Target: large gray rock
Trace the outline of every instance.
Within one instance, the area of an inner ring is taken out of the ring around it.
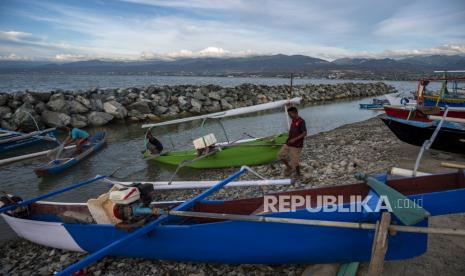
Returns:
[[[12,109],[7,106],[0,106],[0,119],[10,119],[12,115]]]
[[[51,92],[31,92],[28,94],[30,94],[38,101],[47,102],[49,101],[51,96]]]
[[[35,113],[32,106],[25,103],[25,104],[17,109],[13,114],[10,120],[10,123],[16,127],[14,128],[19,128],[23,131],[28,132],[37,130],[38,126],[40,129],[40,119]]]
[[[9,95],[5,93],[1,93],[0,96],[0,106],[6,105],[8,103],[9,99]]]
[[[37,101],[35,97],[30,93],[27,93],[23,96],[22,101],[25,103],[27,103],[32,105],[36,103]]]
[[[51,95],[49,99],[49,101],[60,100],[65,100],[65,97],[63,93],[55,93]]]
[[[101,126],[106,124],[111,121],[114,117],[111,115],[107,113],[103,112],[98,112],[94,111],[90,113],[89,113],[87,117],[89,124],[93,126]]]
[[[154,108],[154,112],[156,115],[160,115],[163,114],[167,112],[168,108],[163,106],[157,106]]]
[[[70,113],[77,113],[77,114],[81,113],[85,113],[89,111],[89,109],[81,103],[75,100],[70,100],[72,101],[67,101],[67,103],[68,109]]]
[[[225,110],[231,109],[234,107],[224,99],[223,99],[220,101],[222,109]]]
[[[103,108],[105,112],[112,115],[116,118],[119,119],[123,119],[127,116],[128,112],[127,112],[126,108],[116,101],[112,100],[112,101],[105,102],[103,105]]]
[[[52,127],[56,127],[63,126],[70,123],[71,121],[71,117],[66,114],[63,113],[46,110],[42,112],[41,117],[43,122],[48,126]]]
[[[35,112],[39,114],[40,114],[44,111],[47,110],[47,107],[45,103],[41,101],[40,101],[38,102],[37,102],[34,108]]]
[[[208,95],[210,99],[216,100],[220,101],[218,100],[221,100],[221,97],[219,93],[217,92],[210,92]]]
[[[101,100],[102,99],[91,99],[90,102],[91,108],[89,108],[93,111],[103,111],[103,104]]]
[[[88,125],[87,121],[88,121],[86,116],[78,114],[73,114],[71,117],[71,123],[74,127],[81,128],[86,127]]]
[[[65,100],[61,98],[57,98],[57,99],[52,100],[47,103],[47,107],[51,110],[57,112],[66,113],[67,109],[67,104]],[[55,95],[57,95],[58,94],[54,94],[52,97]]]
[[[151,110],[149,105],[147,101],[138,101],[140,102],[136,102],[128,106],[128,109],[131,110],[136,110],[143,114],[146,114],[151,113]]]
[[[196,91],[195,91],[193,95],[195,99],[200,100],[205,100],[206,98],[204,94],[199,90],[198,90]]]
[[[77,101],[86,107],[86,108],[91,109],[92,107],[90,100],[82,96],[83,95],[79,95],[77,96],[76,97],[76,101]]]

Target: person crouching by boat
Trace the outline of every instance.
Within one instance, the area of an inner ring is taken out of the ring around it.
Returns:
[[[152,135],[151,131],[148,131],[146,135],[147,143],[147,148],[150,152],[152,154],[161,154],[163,150],[163,146],[161,142],[156,138]]]
[[[285,145],[283,145],[278,154],[278,159],[282,161],[286,167],[284,174],[288,176],[295,172],[297,176],[300,176],[300,168],[299,166],[300,156],[303,146],[304,140],[307,134],[307,130],[305,120],[299,116],[297,108],[291,106],[288,110],[288,115],[292,120],[289,131],[287,140]]]
[[[65,141],[63,146],[66,146],[74,142],[75,142],[76,146],[76,152],[81,154],[83,150],[83,146],[87,144],[89,136],[91,136],[87,132],[78,128],[73,127],[71,124],[67,124],[66,126],[58,128],[60,130],[68,132],[68,136]]]

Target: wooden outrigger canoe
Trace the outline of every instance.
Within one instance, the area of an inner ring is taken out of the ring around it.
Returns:
[[[59,174],[75,165],[79,162],[85,158],[101,149],[105,143],[105,132],[98,132],[89,138],[89,145],[85,146],[83,152],[77,153],[76,151],[70,152],[70,155],[61,157],[60,159],[56,159],[49,162],[33,170],[39,178],[40,177]]]
[[[353,184],[284,192],[273,194],[277,196],[311,196],[310,207],[316,207],[316,195],[337,195],[342,199],[341,208],[327,212],[322,209],[311,212],[302,206],[294,211],[272,212],[263,213],[264,197],[223,201],[219,200],[205,201],[206,197],[241,175],[237,173],[188,201],[171,205],[153,203],[153,207],[169,209],[166,214],[153,218],[134,231],[128,232],[111,224],[97,224],[86,203],[68,203],[24,201],[23,204],[1,208],[2,216],[14,231],[21,237],[36,243],[60,249],[93,253],[78,263],[71,266],[59,275],[65,275],[92,263],[107,254],[117,256],[154,259],[216,263],[279,264],[322,263],[365,261],[370,259],[376,226],[375,222],[379,220],[381,212],[367,212],[363,209],[347,211],[353,203],[351,197],[358,196],[364,200],[369,196],[380,197],[384,190],[389,189],[398,192],[403,197],[418,204],[432,216],[465,212],[465,173],[461,170],[455,173],[441,174],[388,180],[376,188],[370,180]],[[393,228],[397,233],[389,236],[386,260],[395,260],[415,257],[427,252],[428,219],[425,215],[414,221],[415,227],[403,226],[401,217],[393,211]],[[40,200],[55,194],[88,184],[104,177],[100,177],[36,198]],[[28,211],[16,216],[9,212],[21,205],[28,206]],[[454,234],[454,229],[429,232]],[[406,215],[413,210],[404,206]],[[395,205],[406,204],[397,200]],[[374,204],[368,200],[368,206]]]
[[[273,109],[282,108],[286,111],[288,105],[299,104],[302,98],[293,98],[291,99],[283,100],[250,106],[186,118],[177,119],[153,124],[148,124],[142,125],[142,128],[147,128],[149,129],[188,122],[192,121],[201,120],[203,125],[207,120],[217,120],[222,127],[228,142],[215,143],[213,151],[203,156],[198,156],[197,151],[193,148],[189,150],[179,150],[173,149],[160,155],[153,155],[146,149],[144,153],[144,158],[171,165],[201,169],[235,167],[266,164],[276,160],[277,154],[281,146],[286,143],[288,137],[285,133],[274,135],[276,136],[235,141],[230,141],[224,127],[221,122],[221,119],[234,116],[238,116]],[[285,116],[288,116],[286,112]]]
[[[55,136],[56,132],[55,128],[51,128],[45,130],[35,131],[30,133],[26,133],[4,130],[0,130],[0,154],[15,149],[22,148],[42,142],[47,141],[56,142]]]
[[[188,167],[199,169],[206,168],[216,168],[239,167],[243,165],[257,165],[266,164],[276,160],[278,151],[284,143],[285,144],[288,136],[287,133],[283,133],[273,137],[253,139],[245,141],[240,141],[230,144],[219,144],[215,150],[211,155],[199,158],[196,151],[192,150],[169,152],[156,156],[151,156],[147,150],[144,155],[145,158],[150,158],[160,163],[179,166],[185,161]]]
[[[425,141],[431,138],[437,126],[432,122],[424,122],[420,121],[404,120],[387,116],[380,118],[396,136],[400,140],[407,143],[418,146],[422,146]],[[465,126],[456,123],[446,122],[441,129],[440,129],[436,138],[431,146],[434,149],[457,153],[465,153]]]

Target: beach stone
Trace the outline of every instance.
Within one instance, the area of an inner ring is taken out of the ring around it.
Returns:
[[[42,121],[48,126],[52,127],[56,127],[65,126],[65,125],[70,123],[72,118],[68,115],[64,113],[57,112],[46,110],[41,114]]]
[[[190,112],[195,113],[200,113],[201,111],[202,105],[199,101],[195,99],[191,99],[191,103],[192,109],[191,107]]]
[[[106,102],[103,104],[103,108],[105,112],[114,116],[115,118],[120,119],[124,119],[128,114],[128,112],[125,107],[116,101],[114,100]]]
[[[87,115],[87,118],[90,125],[95,126],[101,126],[106,124],[112,120],[113,120],[114,116],[104,112],[100,112],[94,111]]]
[[[151,113],[151,110],[149,105],[147,101],[138,101],[140,102],[136,102],[128,106],[128,109],[131,110],[136,110],[143,114],[146,114]]]

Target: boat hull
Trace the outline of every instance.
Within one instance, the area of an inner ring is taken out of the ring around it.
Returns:
[[[6,143],[0,144],[0,154],[13,150],[20,148],[24,148],[30,146],[41,143],[46,142],[45,140],[35,137],[26,137],[28,138],[21,139]],[[48,132],[37,136],[44,136],[55,137],[56,131],[50,131]],[[3,137],[3,139],[7,139],[21,136],[18,134],[13,134],[10,136]]]
[[[465,107],[465,98],[442,98],[442,99],[438,96],[424,96],[424,105],[427,106],[439,106],[443,107],[447,106],[452,107]]]
[[[156,227],[153,231],[112,250],[111,255],[129,257],[166,260],[240,264],[280,264],[325,263],[365,261],[370,259],[374,234],[373,230],[302,225],[283,223],[272,223],[223,220],[192,221],[174,219]],[[64,223],[59,215],[65,211],[86,212],[86,204],[70,203],[33,203],[27,218],[19,218],[2,214],[6,221],[19,236],[34,242],[68,250],[95,252],[131,233],[109,224]],[[465,178],[462,171],[455,173],[389,180],[386,184],[406,195],[411,200],[422,205],[432,216],[465,212]],[[348,211],[354,202],[344,201],[344,209],[340,208],[329,212],[321,208],[310,212],[304,208],[292,212],[268,213],[261,216],[336,221],[374,223],[379,220],[381,213],[354,209]],[[411,258],[423,254],[427,249],[427,234],[398,232],[394,235],[389,235],[386,259],[391,260]],[[192,211],[221,213],[248,214],[263,203],[263,197],[225,201],[204,201],[196,204]],[[299,195],[304,196],[327,195],[336,195],[345,197],[356,196],[365,197],[371,192],[365,183],[353,184],[279,193],[275,195]],[[426,219],[416,225],[426,227],[428,223]],[[400,224],[394,214],[392,223]]]
[[[89,148],[85,149],[82,153],[71,158],[66,161],[54,160],[38,168],[34,169],[34,171],[38,177],[42,177],[52,175],[56,175],[61,173],[72,167],[90,155],[102,149],[105,143],[105,136],[106,136],[105,132],[99,132],[92,137],[90,143],[93,143]]]
[[[287,134],[281,134],[268,141],[265,138],[239,144],[234,144],[233,146],[227,147],[216,153],[188,164],[187,167],[199,169],[212,168],[216,168],[239,167],[245,165],[258,165],[270,163],[276,160],[278,152],[287,139]],[[187,151],[180,151],[158,156],[153,159],[154,160],[161,163],[178,166],[185,161],[189,161],[197,158],[196,150],[189,150]]]
[[[398,138],[404,142],[418,146],[422,146],[425,140],[430,139],[437,126],[421,126],[419,122],[404,121],[387,117],[382,117],[381,119]],[[431,148],[444,151],[458,153],[465,153],[465,131],[463,130],[446,128],[442,128],[439,132],[434,141]]]
[[[398,118],[400,119],[417,121],[426,122],[430,122],[433,121],[427,118],[428,114],[425,114],[418,110],[414,107],[396,106],[384,106],[385,113],[390,117]],[[462,111],[458,110],[448,110],[448,117],[465,119],[465,110]],[[443,116],[445,110],[441,109],[438,113],[433,115],[439,116]]]

